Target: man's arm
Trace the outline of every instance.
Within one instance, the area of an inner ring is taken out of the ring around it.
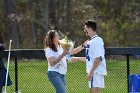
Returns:
[[[74,62],[79,61],[86,62],[86,57],[72,57],[70,60],[70,62]]]
[[[99,56],[98,58],[96,58],[93,65],[91,70],[90,71],[90,72],[87,77],[87,80],[91,80],[93,75],[93,73],[95,70],[99,65],[102,60]]]
[[[84,49],[87,44],[87,42],[90,40],[86,40],[83,44],[76,48],[70,50],[69,53],[71,54],[75,54],[79,53],[82,49]]]
[[[82,45],[78,47],[70,50],[69,53],[72,54],[76,54],[80,52],[84,47]]]

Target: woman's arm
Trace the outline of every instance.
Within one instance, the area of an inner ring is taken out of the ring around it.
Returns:
[[[55,60],[55,58],[53,57],[48,58],[48,60],[51,66],[53,66],[60,62],[61,59],[65,56],[66,56],[66,55],[68,52],[68,50],[64,50],[62,54]]]

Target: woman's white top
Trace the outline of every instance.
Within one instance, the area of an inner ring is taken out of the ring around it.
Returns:
[[[57,48],[58,51],[56,52],[54,51],[50,48],[45,48],[45,56],[46,56],[48,63],[48,71],[55,71],[61,74],[66,74],[67,70],[67,66],[66,57],[64,56],[58,63],[53,66],[51,66],[49,60],[48,60],[50,57],[54,57],[56,61],[56,59],[63,53],[63,48],[59,45]]]

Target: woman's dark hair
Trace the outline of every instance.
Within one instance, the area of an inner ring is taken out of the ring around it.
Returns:
[[[96,24],[95,20],[87,20],[85,23],[85,25],[89,28],[90,28],[94,31],[96,31]]]
[[[55,30],[51,30],[47,32],[44,42],[45,46],[45,48],[48,47],[52,49],[52,50],[57,52],[57,49],[53,41],[54,37],[55,37],[55,33],[58,31]]]

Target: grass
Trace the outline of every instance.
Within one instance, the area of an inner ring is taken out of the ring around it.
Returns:
[[[21,92],[22,93],[55,93],[53,86],[51,84],[48,79],[47,74],[47,62],[46,62],[43,60],[28,60],[24,61],[19,61],[18,64],[18,88]],[[105,87],[106,88],[102,89],[102,93],[127,93],[127,76],[126,71],[127,73],[126,65],[126,61],[120,60],[108,60],[107,63],[108,74],[109,75],[105,76]],[[85,63],[79,62],[75,62],[77,63],[68,63],[68,69],[66,77],[67,89],[67,93],[89,93],[88,83],[87,83],[86,79],[86,75],[85,71],[86,71],[85,67],[86,67]],[[13,85],[9,87],[7,87],[7,93],[13,93],[15,88],[14,88],[15,86],[14,81],[15,83],[14,76],[14,62],[11,62],[10,65],[10,75],[12,79],[13,83]],[[131,60],[130,65],[131,65],[130,67],[132,71],[132,74],[136,73],[140,73],[140,69],[137,69],[140,67],[140,61],[138,62]]]

